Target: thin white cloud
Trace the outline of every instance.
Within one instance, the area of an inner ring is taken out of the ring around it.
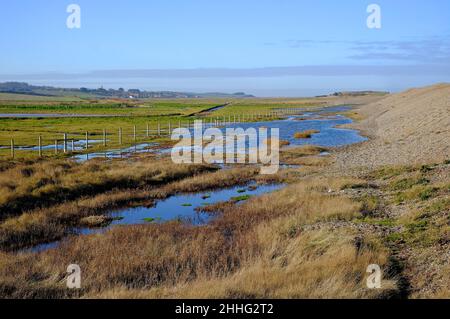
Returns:
[[[399,61],[432,64],[450,64],[450,36],[431,36],[426,38],[422,37],[408,38],[404,40],[382,41],[358,41],[336,40],[311,40],[307,39],[293,40],[288,40],[284,43],[289,47],[294,49],[303,48],[308,48],[322,46],[329,47],[339,45],[344,47],[349,52],[347,58],[351,60],[368,61]]]

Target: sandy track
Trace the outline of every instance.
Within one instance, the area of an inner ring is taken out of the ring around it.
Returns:
[[[412,89],[401,93],[390,95],[379,101],[359,107],[358,111],[366,119],[351,126],[360,130],[371,139],[367,142],[342,149],[336,155],[336,164],[339,168],[360,167],[373,168],[384,165],[435,163],[450,159],[450,84],[440,84],[417,89]]]

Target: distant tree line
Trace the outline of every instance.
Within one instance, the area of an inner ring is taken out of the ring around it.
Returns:
[[[104,89],[103,87],[95,89],[87,88],[83,87],[79,88],[59,88],[48,86],[36,86],[21,82],[6,82],[4,83],[0,83],[0,92],[3,93],[28,94],[33,95],[52,96],[67,95],[67,93],[75,95],[81,95],[86,94],[93,95],[100,98],[125,98],[129,99],[138,98],[191,98],[214,97],[253,97],[242,92],[238,92],[233,94],[219,93],[203,93],[203,94],[166,91],[148,91],[136,89],[131,89],[125,90],[124,88],[114,89]]]

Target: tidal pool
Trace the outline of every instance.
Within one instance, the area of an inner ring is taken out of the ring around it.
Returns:
[[[196,208],[234,199],[237,205],[244,202],[247,196],[251,197],[273,192],[284,187],[283,184],[260,185],[252,184],[242,186],[238,186],[209,192],[203,192],[195,194],[179,194],[157,202],[154,207],[148,207],[142,206],[112,211],[104,214],[115,219],[107,226],[99,228],[77,228],[72,230],[73,235],[87,235],[91,234],[102,233],[113,227],[153,223],[160,223],[172,220],[178,220],[190,223],[198,226],[203,225],[211,221],[214,217],[210,214],[197,212]],[[63,240],[49,243],[41,244],[23,251],[40,252],[57,247]]]
[[[115,219],[107,228],[118,225],[127,225],[144,224],[150,222],[164,222],[172,220],[182,220],[197,225],[207,224],[213,218],[210,214],[198,213],[195,208],[207,205],[215,204],[219,202],[228,201],[235,197],[243,196],[247,195],[251,197],[268,193],[281,189],[284,185],[280,184],[264,185],[259,185],[251,184],[246,186],[237,186],[230,188],[209,192],[205,192],[194,194],[179,194],[157,202],[154,207],[139,207],[122,209],[117,211],[110,212],[108,215]],[[97,231],[94,229],[85,228],[78,231],[83,234],[88,234]]]

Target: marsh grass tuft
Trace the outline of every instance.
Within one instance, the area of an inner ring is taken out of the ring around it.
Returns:
[[[308,139],[312,137],[312,135],[320,133],[320,131],[318,130],[305,130],[307,131],[297,132],[294,134],[294,138],[299,139]]]
[[[114,220],[111,217],[102,215],[97,215],[99,216],[90,216],[81,218],[79,223],[81,226],[95,228],[100,227],[104,227],[111,223]]]

